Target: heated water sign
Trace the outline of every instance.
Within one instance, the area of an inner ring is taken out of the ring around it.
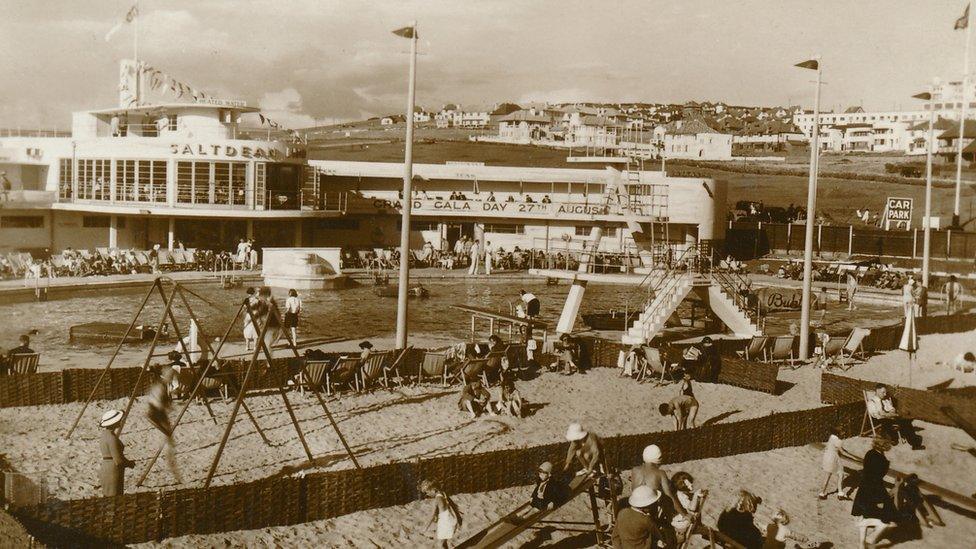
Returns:
[[[893,226],[897,229],[902,228],[906,230],[910,230],[912,217],[913,203],[913,198],[902,198],[888,197],[886,201],[884,212],[884,228],[889,231]]]

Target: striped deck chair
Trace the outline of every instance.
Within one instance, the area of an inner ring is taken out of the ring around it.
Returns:
[[[401,372],[401,367],[406,365],[407,360],[413,349],[411,346],[398,352],[394,359],[383,371],[383,384],[385,388],[390,389],[391,383],[395,381],[398,385],[402,385],[404,377]]]
[[[487,358],[467,358],[458,369],[450,381],[460,380],[463,385],[480,378],[485,381],[485,370],[488,362]]]
[[[442,386],[447,386],[447,355],[443,353],[428,352],[425,353],[418,369],[418,373],[417,384],[422,383],[425,377],[431,377],[440,378]]]
[[[332,387],[337,385],[349,387],[357,392],[359,389],[359,374],[362,364],[359,357],[340,357],[331,371],[327,381],[329,386],[328,391],[330,395]]]
[[[825,352],[826,358],[837,361],[839,367],[844,370],[850,369],[849,360],[854,359],[859,359],[863,360],[867,356],[863,347],[863,341],[872,331],[868,329],[855,327],[849,334],[846,340],[845,339],[841,345],[840,340],[828,340]]]
[[[35,353],[31,353],[27,354],[15,354],[10,357],[8,366],[10,374],[34,374],[37,370],[39,359],[39,354]]]
[[[374,352],[368,357],[360,370],[360,390],[368,390],[373,385],[383,379],[390,356],[390,351]]]
[[[795,357],[794,348],[797,340],[796,336],[775,336],[772,340],[768,357],[768,362],[782,362],[786,363],[791,367],[793,367]]]
[[[643,350],[644,352],[644,360],[636,379],[639,383],[648,380],[653,380],[659,385],[664,385],[667,372],[667,368],[659,349],[645,346]],[[655,376],[660,371],[660,377]]]
[[[160,249],[158,252],[158,263],[161,270],[164,266],[169,267],[173,266],[173,259],[168,250]]]
[[[324,386],[328,394],[331,394],[330,374],[337,363],[330,360],[307,360],[305,364],[305,370],[308,376],[306,379],[301,379],[298,386],[300,393],[304,395],[305,388],[312,391],[317,391]]]
[[[172,250],[169,254],[176,269],[181,270],[186,270],[188,263],[184,254],[181,250]]]
[[[93,256],[93,255],[89,250],[85,249],[78,249],[77,252],[81,258],[87,261],[88,261],[92,260]]]
[[[737,351],[738,355],[746,360],[757,360],[762,358],[763,356],[770,338],[766,336],[754,336],[742,351]]]

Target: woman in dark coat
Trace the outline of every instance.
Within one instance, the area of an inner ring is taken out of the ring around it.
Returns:
[[[122,495],[124,488],[124,469],[134,467],[134,462],[124,457],[124,446],[119,439],[118,431],[123,415],[122,411],[114,410],[108,410],[102,417],[101,421],[100,450],[102,458],[100,468],[100,479],[104,497]]]
[[[882,534],[894,526],[897,515],[892,498],[888,492],[884,482],[884,478],[888,471],[890,463],[883,453],[891,449],[891,443],[887,439],[874,438],[871,449],[864,455],[860,484],[854,498],[851,515],[863,517],[859,524],[860,536],[862,546],[866,544],[871,545],[875,544]]]

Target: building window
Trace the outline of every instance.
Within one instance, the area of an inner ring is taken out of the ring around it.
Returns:
[[[83,228],[109,228],[111,224],[111,217],[107,216],[88,215],[83,217],[82,224]],[[119,229],[125,229],[125,217],[118,217],[116,221],[116,227]]]
[[[70,159],[60,159],[59,164],[59,198],[62,200],[69,200],[72,198],[73,178],[73,161]]]
[[[588,226],[575,226],[575,236],[589,236],[591,232],[592,227]]]
[[[167,163],[163,161],[133,160],[120,160],[116,162],[117,199],[123,201],[162,203],[166,202]]]
[[[420,231],[440,231],[440,226],[439,222],[435,221],[421,221],[412,223],[412,229]]]
[[[522,224],[484,224],[484,233],[505,234],[525,234],[525,226]]]
[[[44,216],[11,216],[5,215],[0,218],[0,228],[13,229],[36,228],[44,228]]]
[[[176,131],[178,127],[178,116],[176,113],[168,115],[168,131]]]
[[[82,159],[78,161],[79,182],[78,187],[78,198],[85,200],[110,200],[110,193],[111,161],[106,159]]]

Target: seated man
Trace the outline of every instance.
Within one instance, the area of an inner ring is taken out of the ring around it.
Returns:
[[[881,434],[880,435],[890,439],[893,443],[897,443],[900,437],[909,443],[913,450],[918,450],[926,448],[921,444],[921,439],[915,431],[910,419],[899,416],[893,399],[888,393],[887,387],[882,384],[878,384],[874,393],[867,398],[867,410]]]

